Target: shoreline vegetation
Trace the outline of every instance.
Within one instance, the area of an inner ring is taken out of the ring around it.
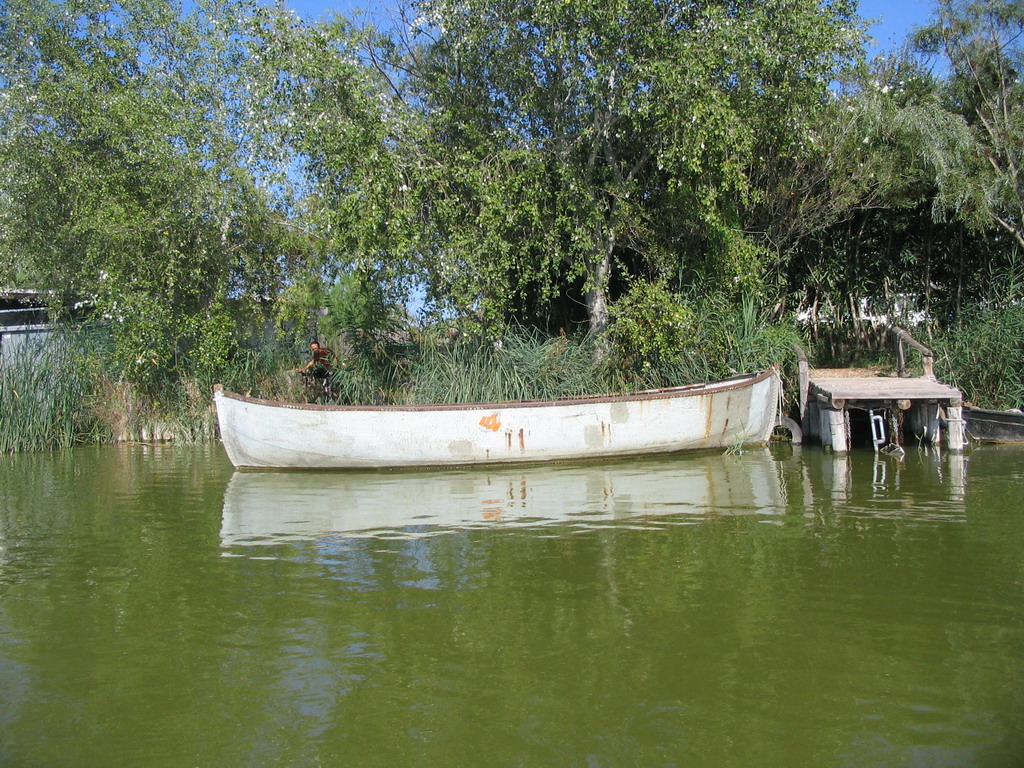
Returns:
[[[840,354],[845,364],[893,367],[892,348],[866,341],[864,329],[837,337],[833,327],[815,343],[789,326],[767,324],[740,313],[702,313],[702,323],[686,330],[687,342],[653,351],[641,360],[635,356],[636,344],[614,347],[602,357],[592,337],[545,336],[520,328],[508,328],[500,338],[465,338],[449,332],[423,331],[407,335],[346,333],[325,339],[340,350],[333,378],[337,404],[391,404],[485,402],[556,398],[686,384],[719,379],[781,363],[788,411],[795,407],[795,344],[810,345],[812,357],[834,366]],[[308,358],[303,341],[276,339],[239,345],[215,372],[167,380],[146,391],[117,376],[107,328],[87,326],[61,328],[44,344],[26,344],[0,365],[0,453],[68,448],[88,443],[202,443],[216,439],[216,422],[210,399],[214,382],[252,396],[296,402],[313,401],[315,396],[296,370]],[[931,336],[939,379],[958,385],[976,405],[996,408],[1017,407],[1024,402],[1024,305],[1015,303],[970,314],[957,327]]]
[[[783,358],[798,336],[785,328],[762,325],[749,316],[721,312],[713,318],[708,310],[701,327],[664,326],[646,340],[647,353],[638,358],[633,339],[602,350],[588,334],[547,336],[519,327],[506,328],[502,335],[465,336],[446,326],[441,331],[381,331],[374,333],[334,329],[321,339],[338,351],[332,382],[340,404],[390,404],[484,402],[558,398],[708,381],[767,366]],[[312,401],[316,395],[295,370],[309,359],[304,339],[252,340],[233,349],[229,357],[213,370],[165,379],[146,391],[118,375],[108,328],[84,326],[61,329],[45,344],[26,344],[0,368],[0,452],[63,447],[90,442],[201,442],[214,439],[216,427],[210,396],[214,382],[244,394],[295,402]],[[685,335],[691,336],[689,345],[680,345]]]
[[[1020,407],[1024,391],[1024,4],[1007,0],[934,0],[929,20],[898,47],[870,59],[857,3],[784,0],[741,2],[406,0],[394,16],[302,18],[282,3],[254,0],[149,3],[138,0],[8,0],[0,4],[0,286],[6,287],[2,317],[15,318],[14,297],[34,292],[61,331],[40,348],[4,349],[0,374],[0,453],[101,441],[208,440],[214,435],[211,386],[278,399],[307,399],[297,369],[313,336],[342,353],[334,384],[343,402],[432,402],[537,398],[709,381],[778,363],[794,368],[794,341],[821,367],[890,364],[874,330],[882,320],[905,327],[936,352],[936,374],[980,407]]]

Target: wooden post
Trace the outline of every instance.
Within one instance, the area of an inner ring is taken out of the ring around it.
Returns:
[[[835,454],[846,454],[849,450],[849,446],[846,427],[845,408],[827,408],[821,411],[822,429],[822,442],[831,448]]]
[[[962,404],[955,405],[947,405],[946,409],[947,421],[946,439],[947,449],[951,452],[959,452],[963,451],[966,442],[964,425],[962,415]]]
[[[802,419],[804,432],[809,440],[815,440],[822,443],[825,443],[822,430],[822,421],[817,402],[815,398],[809,398]]]
[[[798,392],[801,427],[805,433],[809,435],[815,431],[811,426],[809,422],[810,415],[808,414],[810,404],[808,400],[809,382],[809,365],[804,351],[800,345],[793,345],[797,357],[798,365]]]
[[[928,348],[916,341],[909,332],[898,327],[892,327],[892,331],[897,338],[897,376],[902,377],[907,376],[904,342],[918,350],[922,356],[922,365],[925,378],[934,379],[934,353]]]

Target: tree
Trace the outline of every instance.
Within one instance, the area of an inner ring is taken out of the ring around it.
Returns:
[[[283,231],[274,204],[260,177],[270,169],[250,159],[274,157],[258,145],[263,134],[247,114],[246,84],[242,72],[248,54],[243,24],[254,7],[245,0],[202,0],[186,13],[180,5],[128,0],[115,6],[100,0],[70,2],[13,0],[0,7],[0,78],[4,86],[0,125],[0,200],[0,247],[6,274],[30,275],[52,293],[57,311],[85,301],[110,323],[122,372],[132,381],[152,387],[165,375],[215,369],[232,345],[232,303],[255,307],[280,284]]]
[[[290,225],[303,235],[302,248],[289,254],[289,271],[293,276],[282,297],[283,311],[293,317],[305,312],[338,282],[375,286],[371,294],[379,300],[379,313],[404,303],[419,271],[422,226],[403,209],[409,171],[402,165],[403,149],[414,142],[416,126],[404,104],[396,99],[386,80],[359,58],[367,31],[358,30],[342,16],[311,25],[268,7],[256,12],[252,29],[259,57],[248,73],[251,88],[265,113],[279,117],[265,128],[274,138],[272,145],[286,147],[292,152],[291,181],[297,185],[296,198],[289,204]]]
[[[930,307],[936,288],[939,302],[958,295],[958,281],[963,275],[960,224],[951,223],[941,200],[940,191],[957,182],[972,165],[973,140],[963,118],[947,109],[940,82],[910,57],[895,55],[879,59],[843,87],[819,117],[810,134],[812,149],[803,153],[793,171],[778,174],[778,182],[763,199],[765,230],[772,242],[779,244],[780,264],[789,270],[788,287],[792,303],[788,308],[818,316],[819,311],[833,321],[842,318],[855,327],[863,299],[872,301],[876,314],[895,315],[911,294],[916,309]]]
[[[763,250],[757,235],[745,228],[744,210],[751,201],[753,170],[770,158],[799,151],[811,117],[828,102],[828,84],[859,49],[861,34],[852,3],[838,1],[662,3],[621,0],[567,3],[550,0],[422,0],[410,9],[411,35],[402,49],[407,103],[421,111],[427,128],[411,188],[412,210],[429,228],[429,277],[434,296],[454,295],[457,303],[486,317],[510,315],[532,299],[540,307],[580,296],[591,332],[604,333],[617,288],[633,275],[754,286],[758,281]]]
[[[971,224],[987,218],[1010,235],[1019,246],[1024,246],[1024,84],[1024,4],[1018,0],[939,0],[933,23],[916,31],[916,43],[923,53],[943,56],[949,66],[947,81],[950,106],[967,120],[974,135],[976,164],[972,171],[949,179],[941,188],[944,203]]]

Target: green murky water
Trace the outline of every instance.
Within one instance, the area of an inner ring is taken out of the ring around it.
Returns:
[[[236,474],[218,448],[107,448],[0,458],[0,765],[30,768],[58,766],[981,766],[1024,766],[1024,449],[978,449],[964,458],[912,452],[902,463],[863,452],[841,461],[815,450],[631,461],[608,464],[426,473]]]

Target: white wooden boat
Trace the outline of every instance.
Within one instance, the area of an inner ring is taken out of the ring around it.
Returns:
[[[543,401],[416,406],[341,406],[287,403],[246,397],[215,387],[214,396],[222,442],[235,467],[270,468],[368,468],[450,466],[574,460],[723,448],[767,442],[776,423],[780,385],[777,371],[768,370],[715,382],[622,395]]]

